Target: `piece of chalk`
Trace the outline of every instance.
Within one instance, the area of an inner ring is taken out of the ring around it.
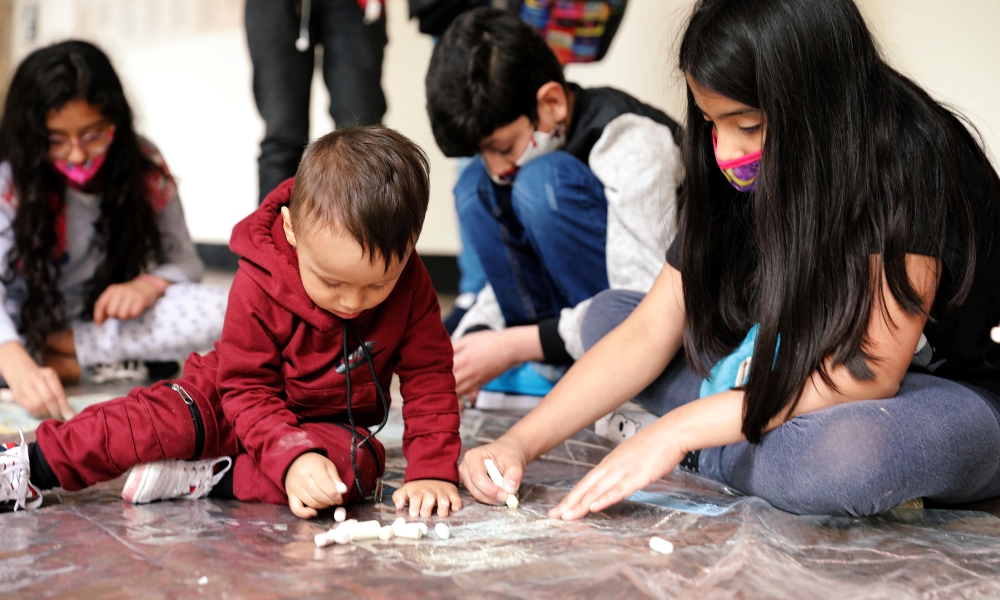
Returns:
[[[347,485],[340,481],[335,482],[335,486],[337,490],[340,494],[345,494],[348,490]]]
[[[444,539],[448,539],[450,536],[450,528],[446,523],[440,522],[435,525],[434,529],[435,533],[439,538]]]
[[[338,524],[335,529],[338,530],[343,530],[348,531],[359,523],[356,519],[348,519]]]
[[[996,343],[1000,343],[1000,327],[995,327],[991,329],[991,339]]]
[[[402,517],[398,517],[392,524],[392,527],[395,528],[406,524],[407,523],[406,519]]]
[[[650,539],[649,546],[655,552],[662,554],[668,554],[673,552],[673,544],[665,539],[655,536]]]
[[[488,475],[495,485],[501,488],[504,488],[503,478],[495,464],[491,459],[488,458],[484,460]]]
[[[343,507],[336,507],[334,514],[334,520],[339,523],[346,521],[346,509]]]
[[[322,533],[316,534],[314,539],[317,547],[321,548],[326,546],[333,542],[333,540],[327,536],[328,531]]]
[[[385,541],[390,540],[393,536],[393,528],[387,525],[382,527],[379,533],[379,539]]]
[[[484,460],[488,475],[495,485],[504,490],[504,482],[501,474],[495,464],[491,459],[488,458]],[[506,499],[507,506],[511,508],[516,508],[519,504],[515,495],[508,493]]]
[[[350,530],[335,530],[332,535],[332,540],[336,543],[342,545],[347,544],[351,541]]]
[[[359,522],[349,530],[350,541],[378,538],[382,527],[380,523],[375,520]]]
[[[426,533],[426,526],[421,523],[408,523],[401,526],[393,528],[393,534],[397,537],[412,539],[421,539]]]

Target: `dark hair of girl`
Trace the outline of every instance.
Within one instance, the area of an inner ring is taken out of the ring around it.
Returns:
[[[793,407],[814,370],[831,386],[829,368],[843,364],[858,381],[874,378],[866,336],[874,299],[883,299],[881,271],[896,302],[911,315],[922,312],[920,297],[910,284],[904,267],[907,250],[920,241],[931,255],[942,257],[947,232],[957,233],[964,256],[959,270],[944,273],[934,307],[953,308],[965,301],[979,265],[995,249],[994,236],[1000,228],[1000,182],[979,142],[955,115],[883,61],[860,13],[851,0],[703,0],[697,4],[681,43],[680,68],[700,85],[762,111],[767,125],[756,195],[737,192],[727,182],[716,164],[711,144],[711,124],[705,121],[689,89],[684,154],[687,177],[682,208],[680,261],[687,315],[684,344],[688,356],[715,360],[732,352],[755,322],[761,323],[745,391],[743,433],[750,442],[758,444],[769,421]],[[963,184],[971,176],[988,181],[984,194],[970,195]],[[701,373],[707,371],[704,361],[690,361]],[[929,224],[922,236],[915,224]]]
[[[47,334],[65,326],[64,301],[57,284],[61,269],[52,256],[57,244],[56,217],[64,208],[65,178],[53,170],[49,156],[47,115],[78,99],[95,106],[116,127],[114,140],[108,151],[107,160],[94,180],[100,191],[100,210],[91,249],[105,258],[85,287],[83,318],[89,317],[100,294],[111,284],[125,282],[140,274],[150,261],[162,259],[162,245],[152,206],[147,198],[147,182],[151,173],[166,174],[143,153],[133,126],[133,117],[120,81],[106,55],[94,45],[79,41],[68,41],[37,50],[24,59],[13,76],[0,121],[0,161],[10,163],[17,208],[13,225],[15,246],[8,259],[8,284],[19,275],[27,285],[27,297],[21,308],[19,330],[30,352],[42,350]]]

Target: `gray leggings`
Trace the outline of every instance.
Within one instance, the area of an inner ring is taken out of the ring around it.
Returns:
[[[969,502],[1000,495],[1000,400],[984,390],[929,375],[913,373],[905,375],[898,396],[884,400],[852,402],[798,416],[766,435],[757,447],[746,442],[701,450],[698,463],[700,474],[793,513],[864,516],[882,513],[914,498],[926,498],[943,503]],[[657,416],[698,398],[701,378],[690,371],[681,355],[634,400]],[[582,339],[586,350],[627,318],[645,295],[641,293],[609,289],[595,297],[582,322]]]

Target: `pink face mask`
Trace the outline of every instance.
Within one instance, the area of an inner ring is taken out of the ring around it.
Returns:
[[[107,156],[107,147],[99,154],[90,158],[82,163],[70,163],[65,160],[54,160],[53,163],[54,168],[65,176],[70,183],[79,188],[84,186],[95,177],[101,168],[105,161]],[[114,130],[112,129],[109,134],[108,148],[114,137]]]
[[[742,192],[755,193],[762,151],[755,152],[735,159],[724,161],[719,161],[716,154],[717,164],[733,187]],[[717,151],[717,137],[714,128],[712,132],[713,151]]]

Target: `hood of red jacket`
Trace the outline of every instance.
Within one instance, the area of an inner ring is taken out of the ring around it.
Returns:
[[[244,270],[256,284],[285,308],[318,329],[326,331],[340,324],[339,318],[319,307],[308,297],[302,284],[296,252],[285,237],[280,209],[288,205],[295,179],[291,178],[282,183],[267,196],[259,208],[234,227],[230,242],[230,250],[240,257],[240,269]]]

